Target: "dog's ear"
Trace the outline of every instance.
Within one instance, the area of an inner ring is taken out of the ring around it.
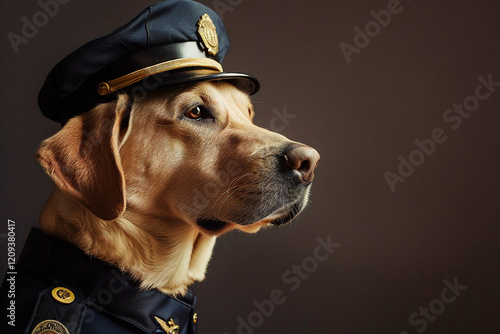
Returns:
[[[38,160],[47,173],[61,190],[89,209],[98,217],[105,220],[113,220],[120,216],[125,210],[125,182],[120,158],[118,150],[120,131],[120,125],[123,114],[127,111],[129,104],[127,95],[120,95],[117,101],[102,104],[83,114],[70,119],[58,133],[42,142],[37,155]]]

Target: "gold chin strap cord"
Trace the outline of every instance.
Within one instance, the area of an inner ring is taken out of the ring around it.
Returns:
[[[133,72],[115,79],[100,83],[97,88],[97,92],[102,96],[107,95],[115,91],[128,86],[145,78],[160,73],[185,68],[198,67],[215,70],[219,72],[223,72],[221,64],[214,60],[209,58],[183,58],[168,61],[147,67]]]

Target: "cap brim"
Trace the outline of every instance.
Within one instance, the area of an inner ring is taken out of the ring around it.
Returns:
[[[158,88],[207,81],[225,81],[233,85],[240,90],[250,95],[256,94],[260,87],[260,83],[256,78],[250,75],[242,73],[233,73],[217,72],[204,69],[189,69],[191,70],[186,70],[166,72],[156,74],[124,89],[126,91],[133,91],[135,87],[141,86],[146,90],[150,90]]]

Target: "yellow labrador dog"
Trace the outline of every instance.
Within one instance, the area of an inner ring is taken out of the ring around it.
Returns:
[[[1,332],[84,334],[92,333],[164,333],[195,334],[197,329],[196,297],[187,289],[190,284],[203,279],[217,236],[234,229],[253,233],[265,226],[284,224],[294,219],[306,205],[319,158],[318,151],[253,124],[254,110],[249,97],[260,89],[257,79],[247,74],[223,72],[221,63],[229,47],[229,41],[221,18],[212,9],[190,0],[168,0],[149,6],[130,22],[108,34],[87,43],[64,58],[50,71],[39,95],[39,106],[45,116],[64,125],[58,133],[43,142],[38,152],[38,160],[55,183],[55,188],[40,215],[40,229],[32,229],[16,265],[17,274],[7,275],[0,291],[0,303],[9,313],[9,323],[0,323]],[[143,89],[143,95],[134,94],[135,89]]]
[[[279,225],[293,220],[306,205],[319,158],[316,150],[253,124],[254,109],[248,96],[229,83],[204,81],[200,83],[155,90],[140,101],[135,101],[125,94],[119,96],[117,100],[100,105],[87,112],[73,118],[56,134],[43,142],[38,152],[38,160],[57,185],[41,214],[40,227],[42,231],[73,243],[86,252],[131,274],[144,289],[157,289],[166,294],[183,295],[191,283],[202,280],[217,236],[234,229],[252,233],[269,224]]]

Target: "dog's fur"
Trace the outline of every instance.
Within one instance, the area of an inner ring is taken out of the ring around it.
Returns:
[[[40,227],[44,232],[72,242],[87,253],[114,265],[131,274],[146,289],[155,288],[167,294],[177,295],[185,293],[189,284],[202,280],[217,236],[232,229],[254,232],[271,223],[279,224],[293,219],[306,205],[311,182],[298,182],[295,176],[285,172],[286,163],[282,161],[283,154],[289,148],[303,145],[291,141],[281,135],[256,126],[252,121],[254,113],[249,97],[228,83],[203,82],[183,87],[164,88],[148,93],[146,97],[132,99],[126,94],[120,95],[115,101],[100,105],[89,111],[72,119],[56,134],[42,143],[38,153],[38,160],[57,185],[40,215]],[[200,104],[210,113],[198,120],[187,117],[186,112]]]

